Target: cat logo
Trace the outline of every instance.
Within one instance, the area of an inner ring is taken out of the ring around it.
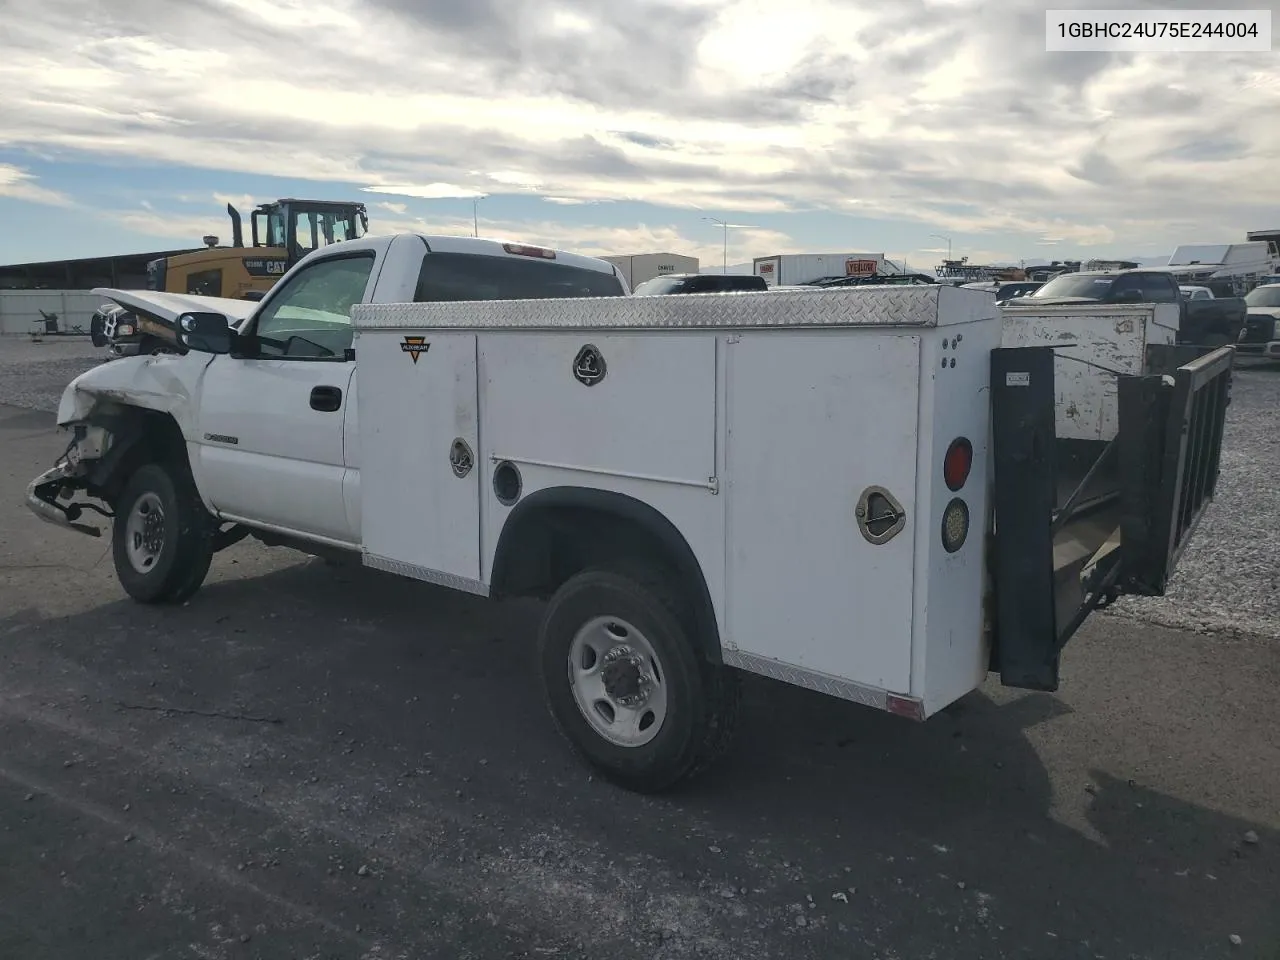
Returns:
[[[429,350],[429,344],[423,336],[405,336],[401,345],[401,350],[411,355],[414,365],[418,362],[419,356]]]

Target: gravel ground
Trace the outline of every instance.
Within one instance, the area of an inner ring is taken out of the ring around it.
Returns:
[[[1168,595],[1161,598],[1125,598],[1104,613],[1094,614],[1211,632],[1245,632],[1280,640],[1280,444],[1276,438],[1280,415],[1280,365],[1244,360],[1235,373],[1218,493],[1182,559]],[[75,376],[103,361],[104,353],[82,338],[32,343],[27,338],[0,337],[0,404],[55,412],[63,386]]]
[[[0,403],[30,409],[55,412],[63,389],[68,382],[83,372],[105,361],[108,352],[93,347],[87,337],[46,338],[43,342],[33,342],[28,337],[0,336]]]

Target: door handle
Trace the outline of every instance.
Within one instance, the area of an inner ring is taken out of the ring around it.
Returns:
[[[332,386],[317,386],[312,389],[310,396],[310,405],[312,409],[323,412],[335,412],[341,407],[342,393],[340,388]]]

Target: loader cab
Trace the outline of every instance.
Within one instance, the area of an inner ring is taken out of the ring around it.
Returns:
[[[365,204],[350,202],[282,199],[257,206],[251,214],[252,246],[285,250],[286,269],[311,252],[328,244],[362,238],[369,230]]]
[[[206,237],[206,247],[147,263],[147,289],[172,293],[240,299],[257,299],[304,256],[323,245],[364,237],[369,230],[365,204],[346,201],[282,199],[259,205],[250,213],[250,243],[246,244],[241,214],[229,203],[226,209],[231,221],[232,245],[219,247],[215,237]]]

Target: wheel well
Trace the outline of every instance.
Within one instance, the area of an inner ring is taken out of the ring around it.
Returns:
[[[533,596],[547,598],[573,575],[585,569],[620,560],[640,560],[666,571],[689,600],[691,621],[688,626],[701,651],[711,663],[722,663],[718,626],[710,594],[700,566],[688,542],[671,521],[645,502],[622,494],[585,488],[561,487],[538,491],[517,503],[503,526],[495,554],[490,590],[493,597]]]
[[[188,465],[185,437],[173,417],[166,413],[134,407],[127,407],[104,415],[91,417],[91,424],[105,428],[112,434],[112,443],[106,455],[92,468],[87,479],[88,493],[113,505],[131,475],[142,465],[152,462],[172,462]]]

